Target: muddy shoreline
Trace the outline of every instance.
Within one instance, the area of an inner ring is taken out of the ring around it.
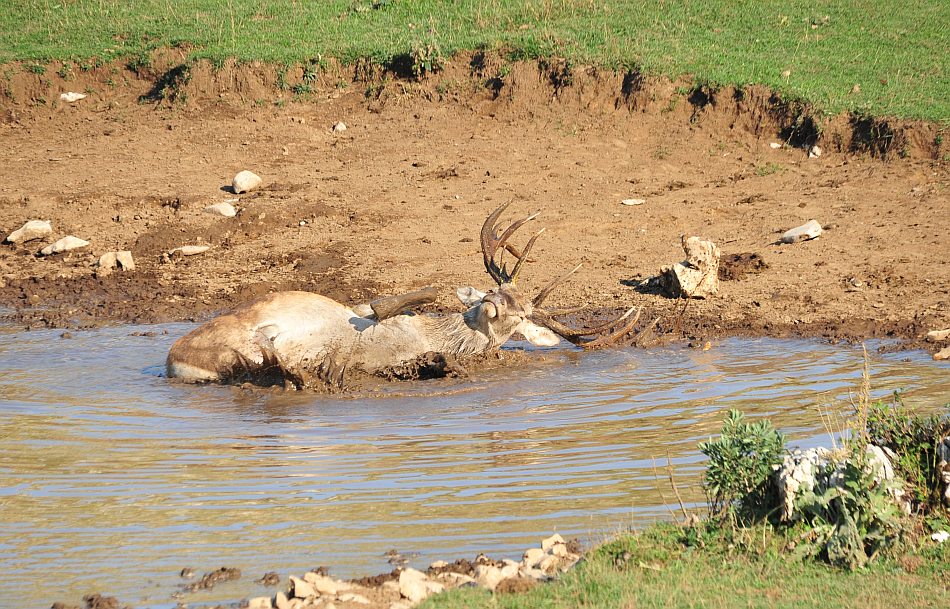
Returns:
[[[54,232],[48,239],[0,247],[0,321],[26,327],[86,328],[105,324],[200,320],[272,290],[306,289],[352,304],[432,285],[441,297],[429,312],[460,311],[453,295],[459,285],[489,286],[478,251],[477,230],[488,211],[511,199],[510,216],[542,210],[536,224],[547,228],[524,275],[529,293],[576,263],[585,264],[575,279],[552,296],[552,305],[589,304],[579,323],[643,305],[645,321],[663,317],[652,340],[712,341],[725,336],[816,337],[831,340],[898,339],[903,347],[937,350],[922,335],[950,325],[950,270],[946,264],[950,226],[950,172],[936,124],[881,120],[868,125],[847,116],[821,118],[755,87],[684,90],[683,84],[626,73],[525,62],[501,67],[497,57],[474,54],[455,58],[444,71],[419,81],[373,66],[331,66],[299,96],[287,89],[304,76],[291,70],[280,81],[273,66],[189,64],[187,80],[168,81],[179,61],[166,52],[141,73],[107,66],[64,79],[19,72],[0,100],[0,162],[7,170],[0,192],[0,231],[4,236],[31,219],[50,219]],[[685,307],[644,284],[662,266],[682,259],[681,234],[713,239],[725,255],[756,254],[767,266],[723,281],[719,295]],[[816,240],[789,245],[775,244],[781,232],[815,218],[828,230]],[[100,254],[131,250],[137,270],[106,275],[95,267]],[[261,190],[239,196],[227,191],[232,176],[246,168],[264,178]],[[37,256],[39,248],[67,234],[91,241],[85,248],[53,256]],[[239,210],[233,219],[208,214],[204,208],[227,200]],[[199,256],[169,257],[168,252],[185,244],[211,247]],[[59,91],[87,90],[89,96],[73,104],[58,100]],[[642,206],[620,205],[627,198],[644,198]],[[824,152],[815,159],[807,154],[816,143]]]

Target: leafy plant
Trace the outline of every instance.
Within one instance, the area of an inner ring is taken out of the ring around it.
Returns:
[[[410,48],[409,58],[411,71],[414,78],[418,79],[428,74],[438,72],[444,67],[446,60],[439,43],[437,32],[433,26],[425,29],[422,35],[413,38]]]
[[[713,513],[720,516],[728,515],[745,521],[756,520],[766,515],[775,503],[775,494],[770,478],[774,465],[780,463],[784,450],[785,436],[774,429],[770,421],[748,422],[740,411],[730,410],[724,421],[720,438],[699,444],[699,450],[711,460],[702,482]]]
[[[830,462],[822,476],[833,483],[805,492],[795,499],[796,508],[811,529],[811,544],[803,545],[802,554],[821,554],[833,565],[852,570],[862,567],[883,551],[890,549],[899,541],[902,531],[900,509],[892,496],[893,482],[878,479],[878,473],[865,452],[852,451],[850,457],[839,463]]]
[[[899,393],[895,392],[890,404],[879,401],[870,406],[867,421],[867,434],[870,442],[889,449],[898,455],[893,464],[898,476],[904,480],[915,504],[922,512],[927,513],[942,509],[941,479],[938,467],[937,443],[950,433],[950,420],[936,415],[914,415],[906,407]]]

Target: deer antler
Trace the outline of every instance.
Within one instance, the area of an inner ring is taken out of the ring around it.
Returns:
[[[553,318],[554,314],[543,309],[535,309],[533,316],[543,325],[569,342],[587,349],[595,349],[613,344],[634,329],[639,320],[642,309],[634,307],[629,309],[620,317],[591,328],[572,328]],[[584,339],[587,337],[603,333],[609,333],[596,339]],[[636,314],[631,317],[635,310]]]
[[[507,243],[508,240],[518,228],[537,217],[538,213],[533,214],[512,223],[498,236],[496,223],[503,211],[510,205],[510,201],[500,206],[486,218],[480,233],[481,247],[486,271],[498,285],[505,283],[514,283],[530,251],[538,237],[544,232],[543,228],[532,236],[522,251]],[[500,248],[502,252],[502,258],[506,249],[518,260],[509,274],[507,266],[504,262],[499,263],[493,258]]]

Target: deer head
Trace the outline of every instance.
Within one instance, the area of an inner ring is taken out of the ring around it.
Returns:
[[[538,212],[513,222],[499,234],[498,219],[508,206],[509,202],[503,204],[488,216],[479,234],[485,269],[498,286],[486,293],[470,288],[460,288],[456,294],[465,305],[478,307],[476,317],[482,330],[489,336],[503,337],[501,343],[514,333],[522,333],[533,345],[552,346],[559,342],[559,337],[586,348],[602,347],[613,343],[632,330],[639,318],[639,312],[632,318],[633,308],[618,318],[593,328],[572,328],[556,320],[555,315],[581,310],[560,311],[544,309],[542,305],[551,292],[579,269],[579,265],[552,281],[531,300],[521,294],[515,284],[533,246],[543,232],[543,228],[530,237],[522,251],[508,241],[517,229],[538,217]],[[516,260],[510,272],[503,259],[506,251]],[[585,338],[603,333],[607,334],[597,339]]]

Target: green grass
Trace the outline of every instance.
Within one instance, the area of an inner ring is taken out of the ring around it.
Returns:
[[[950,120],[950,76],[947,69],[950,40],[950,3],[945,0],[728,0],[641,2],[626,0],[321,0],[5,0],[0,16],[0,62],[134,58],[149,48],[177,46],[196,56],[219,61],[228,57],[288,64],[332,56],[347,62],[364,56],[383,62],[419,49],[437,48],[448,57],[458,51],[489,48],[524,58],[562,56],[576,62],[639,70],[674,77],[689,75],[699,83],[764,84],[789,97],[804,99],[823,109],[935,120]]]
[[[817,562],[796,560],[783,550],[787,539],[760,528],[746,530],[746,543],[733,539],[732,549],[723,538],[708,534],[701,548],[684,545],[683,532],[672,525],[656,525],[641,534],[623,536],[595,550],[587,559],[555,583],[539,586],[525,594],[492,594],[482,589],[461,589],[430,599],[421,609],[450,609],[605,608],[628,609],[648,607],[763,608],[839,608],[874,609],[950,606],[950,591],[945,578],[950,569],[950,542],[938,547],[931,543],[918,554],[906,554],[899,560],[883,559],[858,572],[841,571]]]

